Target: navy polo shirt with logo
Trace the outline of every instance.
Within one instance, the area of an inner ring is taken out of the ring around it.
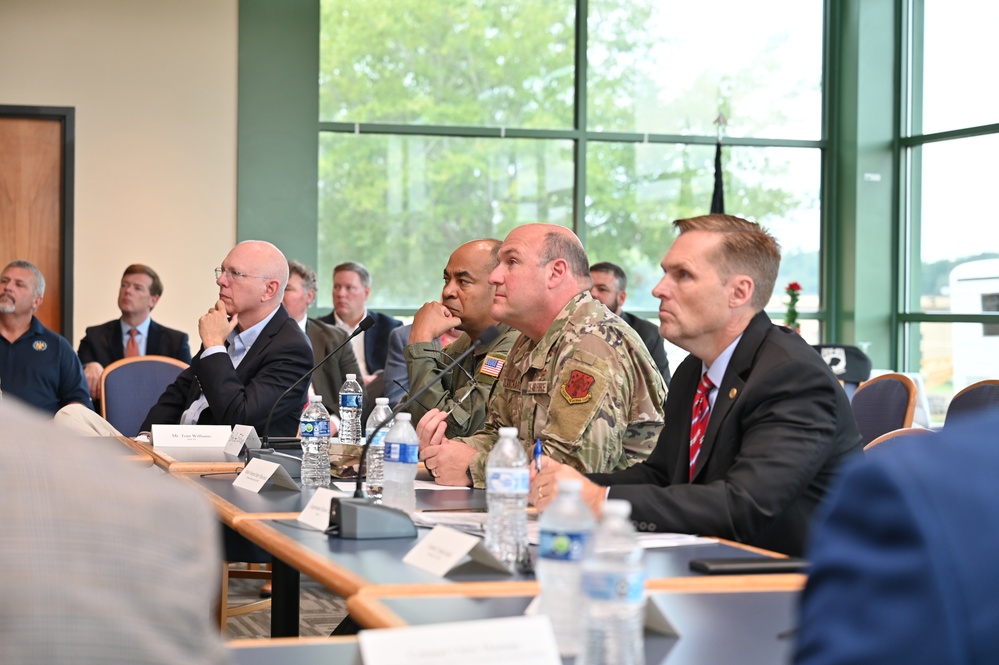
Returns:
[[[65,405],[74,402],[79,402],[93,408],[82,365],[72,347],[66,339],[44,327],[34,315],[29,329],[12,344],[0,334],[0,389],[6,395],[11,395],[46,412],[53,414]]]

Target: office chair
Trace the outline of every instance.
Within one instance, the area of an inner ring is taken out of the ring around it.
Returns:
[[[886,449],[889,445],[894,445],[904,439],[909,439],[923,436],[929,434],[934,434],[933,430],[926,429],[921,427],[907,427],[893,430],[878,437],[863,447],[867,453],[877,446],[884,444]]]
[[[165,390],[188,365],[180,360],[164,356],[148,355],[122,359],[107,365],[101,377],[101,416],[125,436],[132,437],[137,435],[146,416]]]
[[[917,390],[914,382],[907,376],[897,373],[889,373],[862,383],[855,392],[851,405],[865,447],[883,434],[899,429],[911,427],[917,399]]]
[[[954,395],[946,411],[944,427],[951,425],[956,421],[981,412],[994,411],[999,410],[999,380],[989,379],[976,382],[966,387]]]

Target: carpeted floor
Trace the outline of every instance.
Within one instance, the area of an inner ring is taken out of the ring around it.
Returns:
[[[308,577],[302,575],[300,593],[300,636],[328,636],[346,615],[345,601]],[[227,639],[270,638],[271,609],[267,609],[230,618],[227,624]],[[230,606],[243,604],[259,599],[260,580],[234,579],[230,580],[229,601]]]

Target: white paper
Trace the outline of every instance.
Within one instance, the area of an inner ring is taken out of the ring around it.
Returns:
[[[422,480],[416,479],[414,482],[414,489],[419,490],[457,490],[459,489],[466,490],[467,488],[455,486],[440,485],[433,481]]]
[[[152,429],[152,437],[153,445],[157,447],[217,448],[221,449],[225,447],[231,434],[231,427],[224,425],[167,425],[153,424]]]
[[[644,533],[639,535],[638,539],[641,546],[645,549],[649,549],[686,546],[701,545],[717,543],[717,539],[685,534],[671,533]]]
[[[283,467],[279,464],[258,458],[253,458],[244,468],[234,481],[233,486],[259,493],[263,488],[283,488],[301,491],[299,487]]]
[[[316,488],[315,493],[298,517],[297,521],[311,528],[324,532],[329,526],[331,502],[334,498],[347,496],[343,493],[327,488]]]
[[[254,428],[248,425],[237,425],[234,426],[225,446],[225,451],[236,456],[242,453],[244,446],[249,449],[260,449],[261,443]]]
[[[429,534],[418,542],[403,558],[403,562],[435,575],[443,577],[466,557],[471,557],[474,561],[499,571],[513,574],[510,570],[487,550],[481,538],[439,524],[433,528]]]
[[[521,617],[506,618],[377,630],[363,630],[357,635],[363,662],[367,665],[461,665],[472,663],[476,665],[559,665],[561,661],[550,621],[547,616]]]
[[[438,525],[444,525],[471,534],[484,535],[487,514],[483,512],[473,512],[427,511],[419,512],[411,514],[414,524],[418,527],[432,528]]]

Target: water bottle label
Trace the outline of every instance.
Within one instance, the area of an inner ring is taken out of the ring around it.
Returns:
[[[385,456],[384,458],[386,462],[396,462],[408,464],[417,464],[419,459],[419,445],[393,442],[385,442]]]
[[[583,557],[583,552],[590,535],[589,533],[569,533],[548,531],[543,530],[540,532],[539,553],[540,557],[549,560],[575,562],[580,562]]]
[[[371,445],[374,446],[382,445],[388,432],[383,429],[383,430],[377,433],[371,440]]]
[[[330,432],[330,425],[329,421],[323,420],[317,421],[305,420],[300,422],[301,436],[307,438],[312,438],[316,437],[325,438],[329,438]]]
[[[586,597],[592,600],[603,601],[621,601],[631,603],[638,603],[642,600],[644,588],[644,575],[643,571],[621,572],[583,571],[582,578],[583,591]]]
[[[339,395],[341,409],[346,408],[362,408],[362,395],[358,393],[343,393]]]
[[[488,492],[497,492],[507,494],[527,494],[529,489],[529,470],[525,467],[519,468],[499,468],[487,469],[486,487]]]

